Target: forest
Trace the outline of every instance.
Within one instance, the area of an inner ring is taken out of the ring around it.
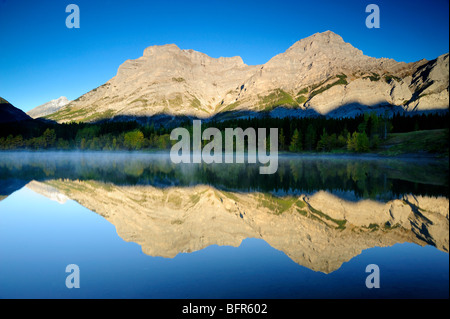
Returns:
[[[202,130],[211,127],[215,127],[224,132],[226,128],[234,128],[239,127],[244,130],[249,127],[256,128],[278,128],[278,149],[282,152],[331,152],[335,151],[364,153],[376,150],[383,141],[392,133],[401,133],[437,129],[448,129],[449,113],[443,114],[420,114],[412,116],[395,115],[391,117],[372,114],[365,114],[355,118],[343,118],[337,119],[321,117],[313,118],[288,118],[254,117],[217,121],[211,120],[202,122]],[[70,123],[60,124],[48,122],[28,121],[20,125],[16,124],[2,124],[0,128],[0,150],[15,150],[19,149],[34,150],[102,150],[110,151],[119,150],[168,150],[176,141],[170,140],[170,133],[173,128],[162,125],[144,125],[136,121],[119,122],[107,121],[96,123]],[[180,126],[187,128],[192,134],[192,121],[185,120]],[[203,141],[204,145],[209,142]]]

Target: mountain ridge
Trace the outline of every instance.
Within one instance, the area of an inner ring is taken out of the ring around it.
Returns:
[[[430,61],[423,59],[413,63],[398,62],[392,59],[370,57],[330,30],[298,41],[284,52],[275,56],[263,65],[246,65],[240,56],[213,58],[203,53],[192,50],[182,50],[174,44],[147,47],[140,58],[126,61],[119,67],[116,75],[104,84],[83,95],[58,111],[46,117],[59,122],[78,121],[90,122],[117,116],[151,116],[159,114],[195,116],[201,118],[206,118],[228,111],[269,111],[282,107],[298,111],[313,111],[321,115],[345,116],[349,112],[361,112],[365,107],[396,106],[407,112],[437,109],[448,110],[448,53]],[[338,109],[344,106],[351,109],[340,114]]]
[[[20,122],[28,120],[31,120],[31,117],[30,117],[24,112],[18,108],[17,108],[1,97],[0,98],[0,123],[5,123]]]

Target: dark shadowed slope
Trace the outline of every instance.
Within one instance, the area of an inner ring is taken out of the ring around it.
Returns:
[[[0,123],[4,123],[17,122],[32,119],[26,113],[10,104],[9,102],[4,99],[0,97]]]

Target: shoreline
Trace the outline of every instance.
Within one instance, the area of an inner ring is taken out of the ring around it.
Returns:
[[[363,160],[376,159],[387,159],[410,160],[423,160],[448,161],[450,157],[446,154],[418,153],[406,153],[395,155],[387,155],[374,152],[363,153],[341,152],[296,152],[298,153],[282,151],[278,153],[278,157],[285,158],[329,158],[352,159],[359,159]],[[75,153],[78,154],[94,154],[115,155],[113,154],[128,155],[136,154],[143,155],[170,155],[170,150],[88,150],[72,149],[68,150],[48,149],[40,149],[36,150],[28,149],[14,149],[12,150],[0,150],[0,154],[14,154],[12,153],[23,154],[27,153],[34,154],[44,153],[65,154]]]

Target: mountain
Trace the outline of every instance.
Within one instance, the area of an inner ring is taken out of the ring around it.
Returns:
[[[41,183],[33,180],[27,184],[26,183],[26,187],[36,193],[44,196],[51,200],[59,203],[60,204],[64,204],[67,202],[68,198],[57,190],[52,187],[47,185],[48,184]]]
[[[58,111],[66,105],[72,101],[69,100],[63,96],[60,97],[60,98],[52,100],[39,106],[38,106],[27,112],[27,114],[33,118],[36,118],[43,117],[50,114],[54,113]]]
[[[449,250],[448,229],[448,198],[406,195],[402,198],[389,201],[385,203],[373,200],[348,201],[324,191],[309,195],[278,197],[265,193],[226,192],[204,184],[191,187],[172,187],[164,189],[151,186],[122,186],[94,181],[60,179],[43,182],[32,182],[33,188],[48,197],[52,189],[50,198],[70,198],[102,216],[116,227],[117,234],[127,242],[135,242],[141,246],[144,254],[172,258],[181,253],[197,251],[212,245],[239,246],[244,238],[260,238],[276,249],[282,251],[295,262],[312,270],[329,273],[339,269],[341,265],[369,248],[390,246],[397,243],[410,242],[422,245],[432,245],[445,252]]]
[[[4,99],[0,97],[0,123],[5,123],[18,122],[27,120],[31,120],[31,116],[30,118],[26,113],[10,104],[9,102]]]
[[[263,65],[247,66],[240,57],[214,58],[192,50],[181,50],[175,45],[152,46],[144,50],[143,56],[135,60],[127,60],[119,68],[116,76],[104,84],[73,101],[47,118],[61,122],[74,121],[91,121],[123,115],[132,116],[151,116],[159,114],[210,117],[226,111],[272,111],[281,107],[298,116],[322,115],[335,116],[350,116],[370,110],[404,112],[436,109],[448,110],[449,75],[448,54],[443,55],[432,61],[422,60],[412,63],[397,62],[391,59],[368,57],[330,30],[298,41],[285,52],[274,57]]]

